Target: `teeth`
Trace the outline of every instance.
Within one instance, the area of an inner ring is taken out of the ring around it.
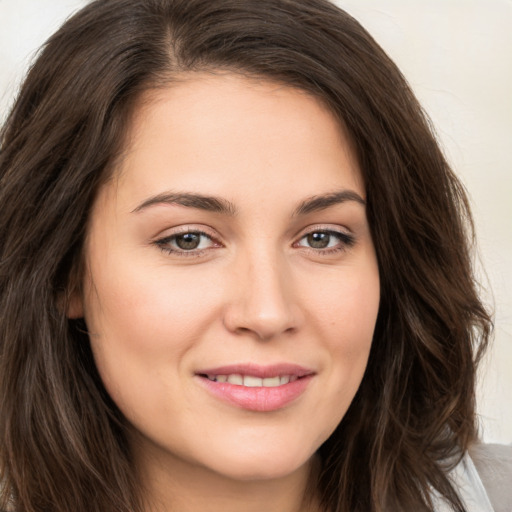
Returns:
[[[207,378],[212,381],[223,383],[227,383],[247,387],[276,387],[296,381],[298,378],[296,375],[292,376],[288,375],[262,378],[248,375],[243,376],[239,374],[221,375],[216,375],[208,374]]]
[[[262,385],[265,387],[276,387],[280,385],[281,384],[279,375],[275,377],[268,378],[264,378],[262,381]]]
[[[244,376],[243,381],[243,385],[246,387],[262,387],[263,385],[263,379],[257,377],[249,376]]]
[[[236,374],[232,374],[227,377],[227,382],[231,384],[238,385],[243,385],[243,379],[242,375]]]

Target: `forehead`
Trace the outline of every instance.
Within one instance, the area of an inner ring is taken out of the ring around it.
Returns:
[[[352,146],[343,126],[322,102],[305,92],[279,83],[227,73],[218,74],[190,73],[167,87],[149,91],[140,99],[134,111],[125,141],[123,157],[116,169],[119,182],[134,196],[155,194],[170,188],[216,195],[229,195],[227,187],[236,195],[237,186],[270,195],[277,190],[293,196],[296,188],[298,194],[309,188],[309,196],[346,185],[364,196],[364,186]]]

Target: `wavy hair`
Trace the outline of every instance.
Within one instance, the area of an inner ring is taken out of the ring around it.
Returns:
[[[478,297],[471,267],[472,223],[465,192],[447,164],[426,117],[399,70],[358,22],[326,0],[95,0],[72,17],[47,41],[32,67],[0,135],[0,494],[5,508],[10,501],[18,512],[141,512],[142,500],[126,436],[126,422],[107,394],[96,371],[83,321],[66,318],[66,300],[80,287],[84,241],[89,213],[97,192],[115,166],[137,99],[150,88],[170,86],[179,73],[220,69],[268,79],[306,91],[324,103],[346,128],[356,151],[367,192],[367,213],[378,259],[381,282],[381,303],[370,357],[362,384],[340,425],[319,450],[321,470],[315,485],[324,509],[330,512],[431,511],[431,490],[438,492],[459,512],[464,509],[446,474],[476,436],[474,387],[476,366],[491,332],[491,320]]]

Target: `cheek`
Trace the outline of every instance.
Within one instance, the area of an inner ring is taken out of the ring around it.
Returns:
[[[98,332],[111,343],[116,342],[125,345],[128,350],[154,351],[176,349],[187,342],[206,320],[206,316],[214,309],[214,293],[209,293],[208,286],[201,286],[190,279],[190,275],[185,272],[170,272],[163,266],[150,266],[131,262],[125,265],[118,259],[116,265],[100,264],[94,273],[94,282],[89,286],[86,315],[92,324],[93,330]]]
[[[378,272],[374,265],[357,269],[347,267],[332,279],[324,279],[324,285],[313,294],[309,295],[311,314],[315,315],[319,325],[331,345],[331,350],[340,351],[356,355],[362,351],[369,350],[379,307],[380,289]]]
[[[322,348],[328,356],[325,370],[328,384],[325,395],[326,410],[331,419],[330,425],[333,429],[344,415],[359,387],[365,371],[372,342],[379,305],[380,292],[378,272],[374,267],[370,267],[358,273],[348,269],[335,279],[328,281],[322,292],[309,296],[315,303],[311,305],[310,314],[315,315],[314,329],[321,335]]]
[[[136,266],[133,262],[124,264],[118,257],[115,265],[107,261],[93,269],[94,280],[86,288],[86,321],[90,334],[91,345],[98,370],[107,390],[119,407],[129,416],[139,410],[154,414],[163,406],[154,397],[166,396],[186,370],[187,355],[216,316],[215,295],[208,287],[195,286],[185,273],[173,273],[172,280],[165,268],[139,265],[135,274],[132,270]]]

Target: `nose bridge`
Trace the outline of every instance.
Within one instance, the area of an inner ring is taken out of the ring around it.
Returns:
[[[294,296],[290,270],[285,256],[267,240],[265,244],[260,244],[258,248],[240,254],[236,263],[234,290],[227,312],[228,326],[231,330],[239,332],[252,333],[260,339],[268,339],[288,331],[292,331],[298,327],[299,321],[298,309]]]

